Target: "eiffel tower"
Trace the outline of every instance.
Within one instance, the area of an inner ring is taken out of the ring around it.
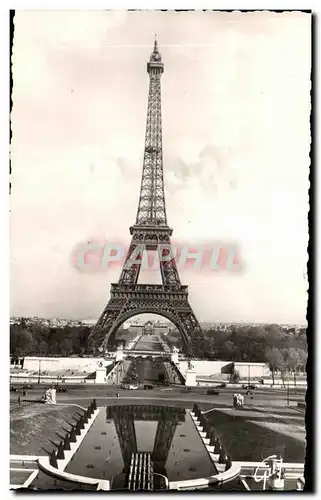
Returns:
[[[188,287],[181,284],[172,250],[170,238],[173,230],[168,226],[165,205],[163,170],[162,135],[161,102],[161,77],[164,67],[155,37],[154,49],[147,64],[147,71],[149,75],[149,90],[144,155],[140,195],[135,225],[130,226],[131,242],[118,283],[112,283],[109,301],[89,336],[89,347],[94,353],[97,349],[103,352],[115,347],[115,335],[121,324],[131,317],[143,313],[155,313],[167,318],[176,326],[182,337],[185,354],[191,357],[196,355],[204,336],[198,321],[195,316],[188,300]],[[147,285],[137,284],[144,250],[157,250],[159,256],[162,285]]]

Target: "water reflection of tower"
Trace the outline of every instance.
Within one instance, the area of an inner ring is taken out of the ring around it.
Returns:
[[[185,422],[185,409],[180,408],[170,407],[143,405],[121,405],[117,406],[107,407],[106,412],[106,416],[107,420],[113,419],[116,429],[122,455],[125,471],[128,472],[132,455],[133,454],[147,450],[138,450],[135,427],[135,421],[158,421],[151,457],[153,464],[154,472],[166,475],[166,463],[173,438],[178,422]]]

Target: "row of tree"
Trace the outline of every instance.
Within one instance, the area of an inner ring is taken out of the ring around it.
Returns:
[[[81,356],[91,354],[88,348],[88,338],[92,328],[84,325],[80,325],[68,324],[62,327],[53,327],[39,322],[29,321],[21,318],[10,326],[10,353],[13,358],[17,358],[27,356],[72,356],[70,355]],[[133,339],[137,335],[133,332],[128,332],[128,330],[119,329],[116,335],[118,341],[125,343]]]
[[[274,372],[295,371],[306,366],[307,358],[307,349],[306,328],[292,329],[285,329],[279,325],[272,324],[270,325],[258,325],[252,326],[234,325],[227,330],[219,328],[212,328],[204,332],[205,336],[205,340],[198,347],[198,356],[203,359],[215,360],[263,362],[269,363],[274,377]],[[181,336],[178,331],[173,330],[164,338],[170,345],[174,345],[180,349],[183,347]]]
[[[87,341],[91,328],[83,325],[77,326],[67,325],[63,327],[52,327],[44,325],[40,323],[31,323],[27,322],[22,318],[14,324],[10,326],[10,352],[12,357],[35,356],[51,356],[58,355],[62,356],[79,355],[85,355],[87,348]]]
[[[305,366],[307,359],[307,350],[306,329],[302,328],[298,330],[288,331],[277,325],[235,326],[226,331],[219,328],[213,328],[204,332],[206,338],[197,345],[197,356],[203,359],[215,360],[265,362],[269,363],[273,373],[281,372],[285,369],[293,371]],[[62,327],[53,327],[33,322],[29,322],[22,318],[10,327],[10,351],[12,357],[35,356],[57,356],[84,355],[88,354],[88,337],[92,328],[82,325],[77,326],[69,325]],[[181,335],[176,331],[172,329],[169,334],[162,337],[169,345],[183,349]],[[118,336],[126,339],[125,332],[120,329]]]
[[[296,382],[296,374],[299,369],[305,368],[307,360],[307,353],[306,349],[290,347],[287,349],[281,349],[274,347],[267,347],[265,354],[265,361],[269,364],[272,374],[273,382],[274,384],[275,372],[280,372],[284,384],[284,376],[286,372],[294,373],[294,382]]]

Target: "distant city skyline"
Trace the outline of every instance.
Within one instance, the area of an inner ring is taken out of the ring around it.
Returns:
[[[307,287],[306,270],[308,240],[310,116],[311,15],[298,12],[196,12],[57,11],[16,11],[13,56],[13,71],[11,232],[11,315],[28,317],[98,318],[109,298],[110,283],[118,281],[120,269],[97,273],[81,273],[72,263],[73,249],[82,242],[94,240],[130,243],[128,227],[134,223],[138,202],[143,155],[148,86],[146,67],[156,31],[165,68],[162,78],[162,107],[165,192],[169,224],[174,230],[173,238],[193,245],[222,240],[240,245],[245,266],[242,273],[199,273],[184,269],[180,273],[182,284],[189,284],[190,302],[199,322],[306,324]],[[157,279],[151,274],[142,277],[143,282]]]
[[[30,320],[34,319],[38,319],[46,321],[87,322],[93,325],[97,320],[97,318],[75,318],[49,317],[31,316],[29,317],[24,317],[24,319]],[[159,315],[146,314],[142,315],[137,315],[124,322],[127,323],[135,322],[160,321],[166,323],[173,323],[165,318]],[[254,324],[258,325],[263,324],[275,324],[272,322],[265,322],[245,321],[230,320],[232,321],[200,321],[201,324]],[[291,325],[301,327],[307,327],[307,322],[305,323],[274,323],[283,326],[289,326]],[[11,316],[10,320],[22,318],[20,316]]]

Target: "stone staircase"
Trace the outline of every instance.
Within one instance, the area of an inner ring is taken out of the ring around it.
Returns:
[[[183,385],[185,385],[186,380],[185,378],[175,363],[171,361],[171,365],[175,371],[175,373],[176,373],[180,383]]]
[[[180,384],[185,385],[185,379],[177,367],[175,363],[171,361],[169,361],[162,363],[164,364],[164,368],[168,382],[172,384]]]

